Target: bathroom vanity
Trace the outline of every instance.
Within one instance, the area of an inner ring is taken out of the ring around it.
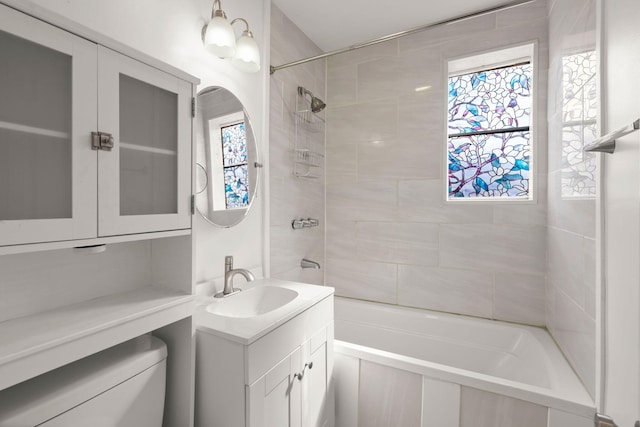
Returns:
[[[272,279],[252,281],[241,292],[217,301],[212,298],[201,299],[195,315],[196,331],[196,425],[233,427],[334,426],[333,394],[330,380],[333,364],[333,288]],[[225,305],[242,305],[244,310],[226,310]]]

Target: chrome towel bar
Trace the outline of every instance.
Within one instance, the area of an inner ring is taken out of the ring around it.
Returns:
[[[640,119],[636,119],[633,123],[603,136],[591,143],[584,146],[584,152],[601,152],[613,154],[615,150],[615,140],[633,132],[640,129]]]

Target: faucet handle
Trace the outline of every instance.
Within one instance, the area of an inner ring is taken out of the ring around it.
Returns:
[[[233,269],[233,256],[226,256],[225,259],[225,271],[228,271]]]

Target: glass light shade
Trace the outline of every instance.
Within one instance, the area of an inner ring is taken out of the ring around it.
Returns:
[[[233,57],[236,51],[236,43],[235,34],[230,24],[227,19],[221,16],[215,16],[209,23],[205,32],[204,41],[205,47],[217,56],[221,58],[229,58]]]
[[[246,72],[256,72],[260,70],[260,55],[258,46],[254,38],[245,30],[236,43],[236,53],[232,60],[233,64],[239,69]]]

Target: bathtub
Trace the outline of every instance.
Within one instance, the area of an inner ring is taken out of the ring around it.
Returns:
[[[335,297],[335,355],[336,427],[413,426],[464,427],[468,425],[535,427],[593,426],[594,403],[549,334],[545,329],[463,316]]]

